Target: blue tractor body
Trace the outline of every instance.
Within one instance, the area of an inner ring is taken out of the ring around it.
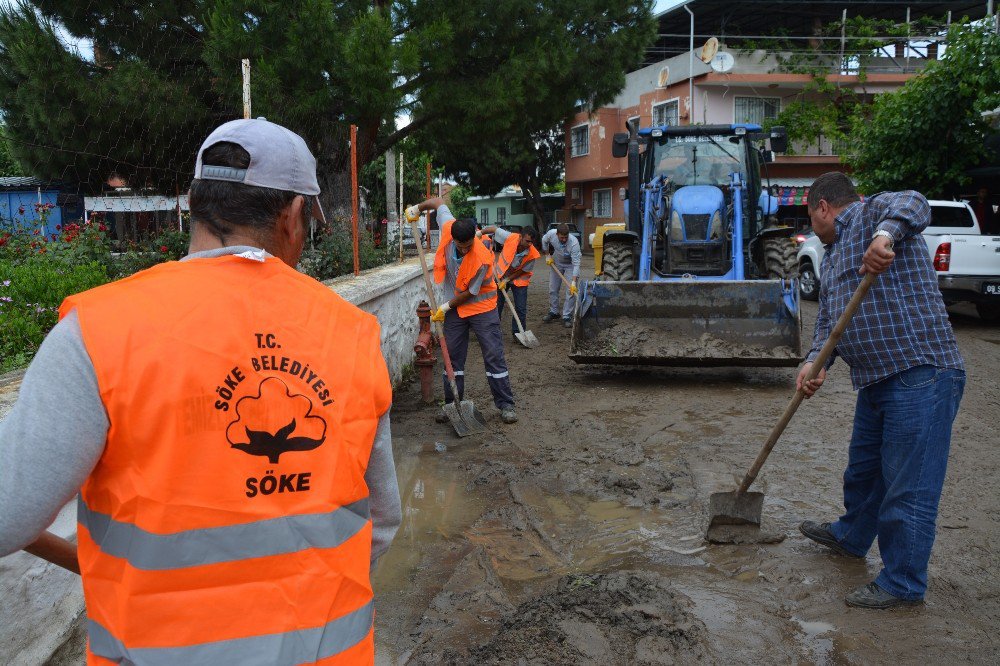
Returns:
[[[793,275],[774,270],[776,263],[795,265],[791,230],[775,224],[776,199],[760,189],[761,150],[754,142],[764,138],[760,126],[745,124],[646,128],[625,135],[629,145],[629,192],[626,230],[605,233],[601,278],[581,285],[581,306],[575,319],[571,356],[577,362],[677,365],[795,365],[802,359],[798,294]],[[629,338],[628,326],[635,334],[632,347],[610,340],[608,335]],[[772,145],[782,144],[784,134],[772,135]],[[646,145],[644,153],[637,152],[639,143]]]

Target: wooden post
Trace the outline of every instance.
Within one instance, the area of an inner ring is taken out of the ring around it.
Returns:
[[[352,124],[350,128],[351,162],[351,175],[352,185],[351,189],[352,201],[352,225],[353,247],[354,275],[360,274],[359,254],[358,199],[357,160],[356,142],[357,140],[357,126]]]
[[[244,119],[249,119],[251,115],[250,78],[250,59],[242,59],[243,102],[244,110]]]
[[[427,250],[431,250],[430,217],[430,211],[425,212],[425,223],[426,245]],[[427,161],[426,170],[426,197],[428,200],[431,196],[431,163]]]
[[[403,152],[399,153],[399,177],[398,181],[399,193],[398,203],[399,207],[398,222],[399,258],[400,263],[404,260],[403,231],[403,222],[405,205],[404,196],[403,165]]]

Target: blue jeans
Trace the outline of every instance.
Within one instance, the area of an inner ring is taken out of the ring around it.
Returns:
[[[527,329],[527,321],[526,317],[528,290],[528,286],[520,287],[512,284],[508,286],[508,291],[514,304],[514,309],[523,326]],[[502,317],[503,311],[506,304],[506,300],[502,295],[498,294],[498,313]],[[520,332],[512,316],[511,325],[512,334],[515,334]]]
[[[946,470],[952,427],[964,389],[966,374],[962,371],[920,364],[859,390],[848,464],[844,477],[844,514],[831,527],[832,533],[845,549],[860,556],[866,554],[877,536],[883,567],[875,581],[882,589],[899,598],[910,600],[922,600],[927,586],[927,567],[935,535],[935,522]]]

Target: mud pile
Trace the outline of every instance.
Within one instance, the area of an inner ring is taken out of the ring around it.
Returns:
[[[607,574],[569,575],[559,579],[554,592],[544,594],[522,604],[505,619],[491,642],[470,651],[469,662],[481,664],[570,664],[591,663],[603,665],[696,663],[711,657],[705,646],[706,627],[689,612],[690,600],[670,587],[664,577],[650,572],[619,571]]]
[[[576,352],[583,355],[639,358],[652,357],[750,358],[768,357],[779,358],[796,358],[795,352],[789,346],[769,347],[719,338],[707,332],[697,336],[690,335],[685,331],[672,327],[670,319],[658,319],[645,323],[629,317],[622,317],[615,320],[613,324],[600,329],[591,337],[581,341]]]

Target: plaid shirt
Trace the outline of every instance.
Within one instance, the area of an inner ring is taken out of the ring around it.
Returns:
[[[915,366],[926,364],[944,368],[965,370],[945,308],[927,246],[920,233],[930,223],[930,208],[924,196],[914,191],[875,194],[866,201],[851,203],[835,219],[836,240],[828,246],[822,263],[819,309],[813,342],[806,361],[814,360],[862,279],[858,272],[864,255],[876,230],[887,230],[894,239],[895,259],[888,269],[877,277],[827,363],[827,369],[839,354],[849,365],[854,388],[859,389]]]

